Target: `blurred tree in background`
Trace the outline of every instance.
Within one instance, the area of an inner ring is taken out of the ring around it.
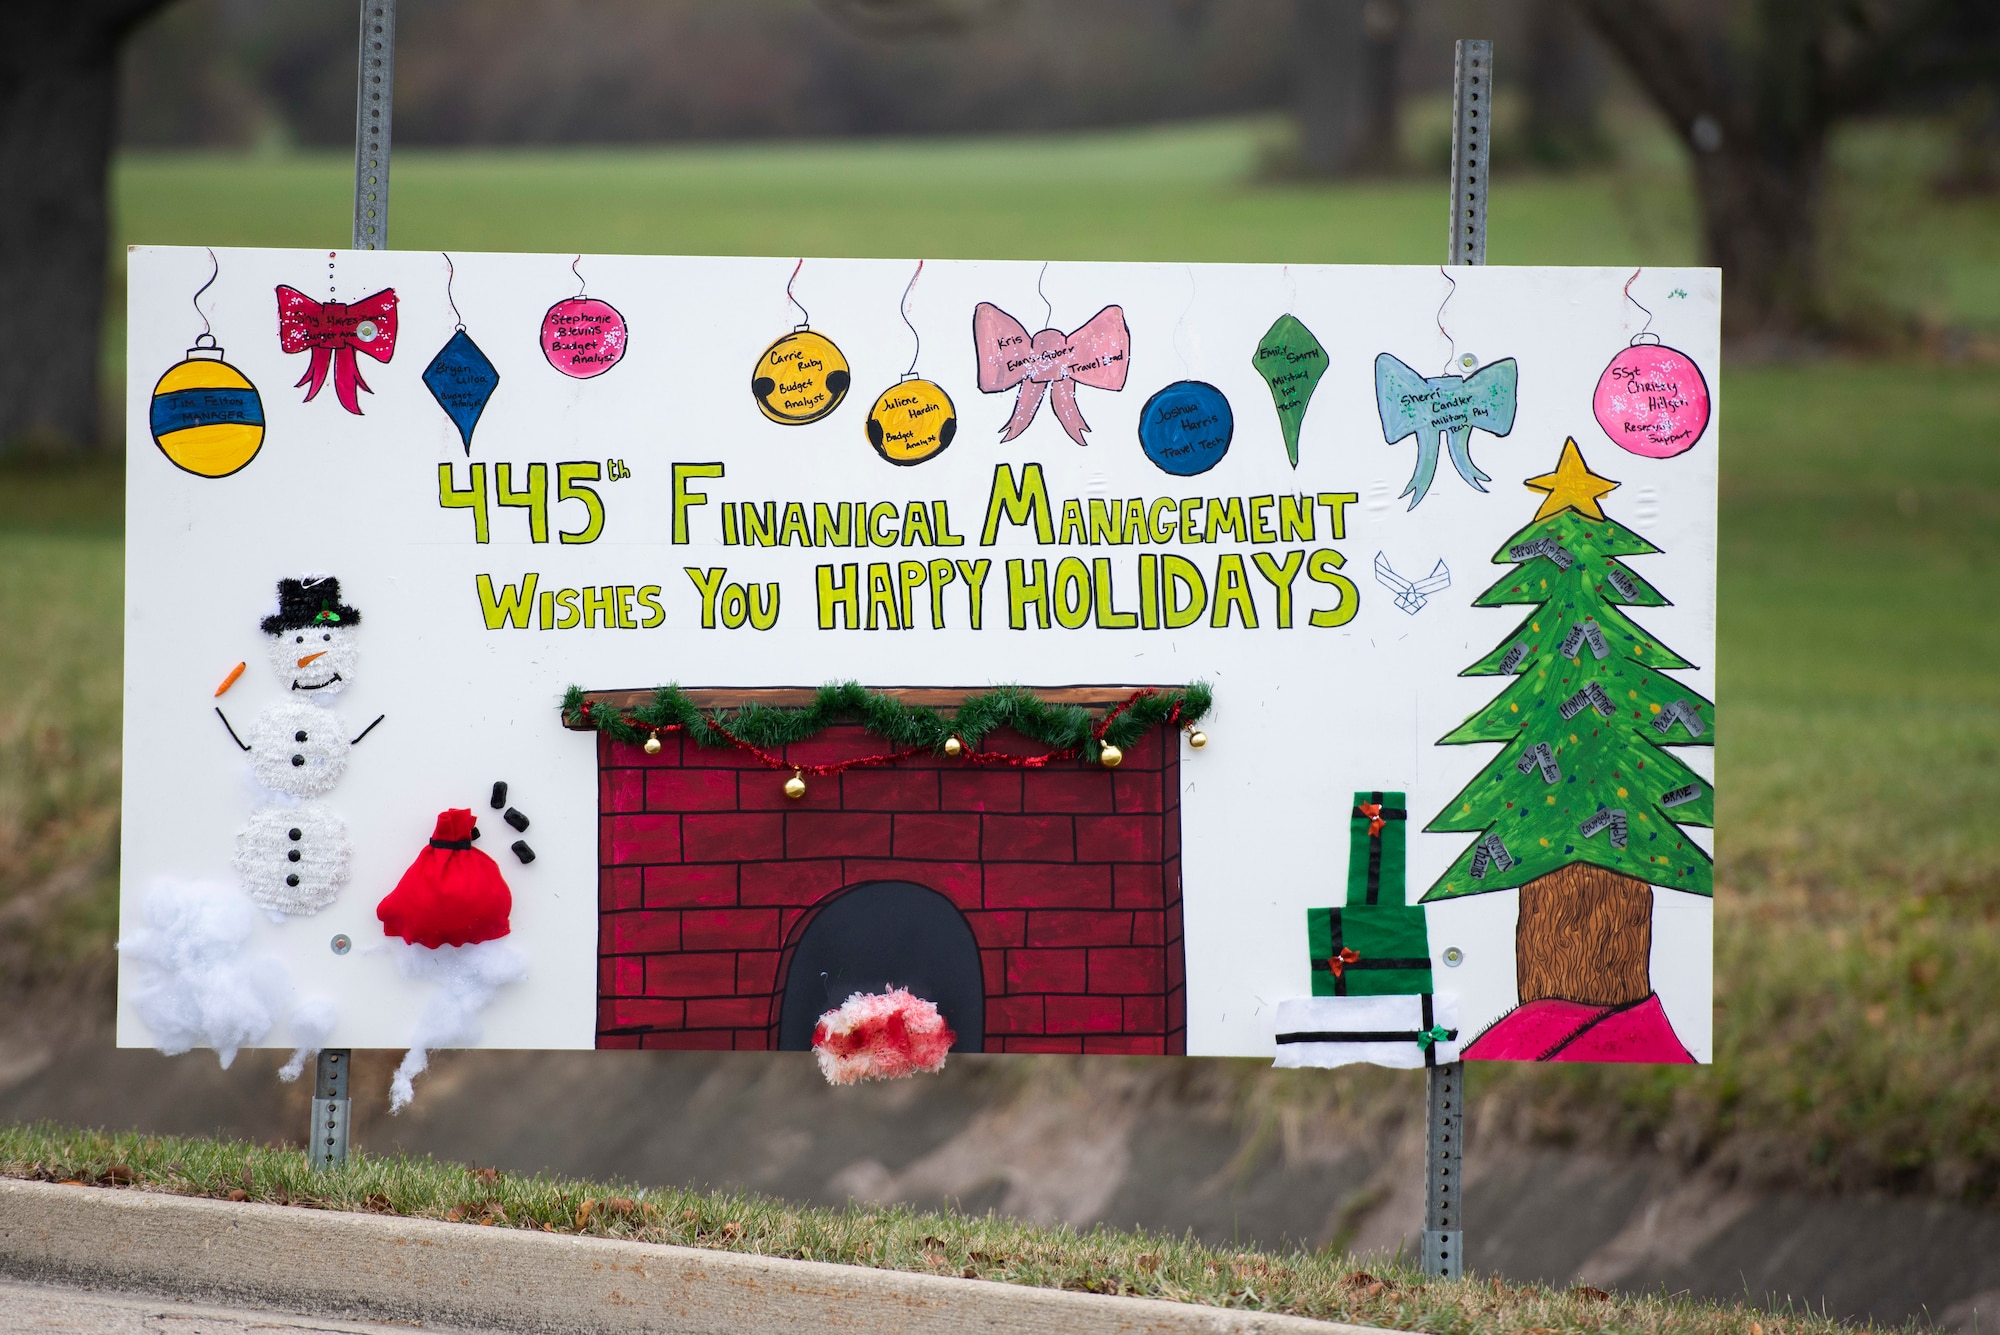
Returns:
[[[0,446],[54,453],[94,442],[98,435],[96,381],[108,230],[104,178],[113,137],[120,43],[162,0],[67,0],[59,4],[9,5],[6,40],[0,42],[0,208],[0,307],[11,314],[0,322]]]
[[[1916,104],[2000,75],[2000,5],[1989,0],[1606,0],[1580,0],[1591,22],[1691,151],[1706,262],[1726,270],[1724,335],[1779,344],[1826,333],[1821,246],[1829,135],[1838,123],[1873,112]]]

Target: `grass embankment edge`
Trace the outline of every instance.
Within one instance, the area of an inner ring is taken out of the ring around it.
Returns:
[[[1594,1288],[1511,1285],[1491,1276],[1445,1281],[1427,1278],[1398,1258],[1358,1258],[1335,1251],[1266,1252],[1220,1247],[1148,1232],[1033,1224],[1001,1216],[893,1206],[803,1207],[751,1194],[653,1188],[506,1172],[415,1157],[356,1154],[339,1170],[314,1171],[300,1150],[231,1140],[98,1132],[44,1123],[0,1126],[0,1177],[628,1240],[1093,1293],[1133,1296],[1449,1335],[1550,1335],[1644,1330],[1651,1335],[1828,1335],[1853,1328],[1814,1313],[1711,1302],[1673,1294],[1609,1294]]]

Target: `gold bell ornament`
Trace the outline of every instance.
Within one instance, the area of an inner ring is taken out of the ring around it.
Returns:
[[[1186,730],[1187,738],[1190,748],[1197,750],[1204,748],[1207,744],[1208,740],[1206,733],[1198,728],[1191,725]]]
[[[657,732],[653,732],[643,744],[643,750],[648,756],[657,755],[662,751],[662,744]]]
[[[1122,762],[1123,756],[1121,748],[1109,743],[1103,743],[1100,748],[1099,763],[1106,768],[1117,768]]]
[[[962,755],[965,749],[964,745],[958,736],[949,736],[943,746],[944,753],[947,757],[956,758]]]
[[[800,772],[795,770],[794,774],[786,781],[782,789],[789,799],[798,800],[806,794],[807,786]]]

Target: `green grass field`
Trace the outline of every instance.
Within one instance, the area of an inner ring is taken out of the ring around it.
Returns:
[[[1890,1186],[1986,1200],[2000,1184],[2000,671],[2000,373],[1910,358],[1725,369],[1720,670],[1729,723],[1720,750],[1716,1066],[1705,1070],[1478,1070],[1473,1091],[1491,1126],[1562,1141],[1659,1145],[1757,1177],[1844,1187]],[[398,156],[392,229],[398,247],[1430,263],[1441,249],[1442,186],[1422,179],[1340,187],[1258,181],[1271,125],[1234,123],[1046,139]],[[0,804],[0,969],[105,956],[117,793],[120,560],[117,476],[101,472],[0,477]],[[1871,127],[1843,139],[1833,197],[1834,292],[1844,309],[2000,331],[2000,203],[1932,200],[1921,184],[1935,141],[1920,127]],[[329,246],[345,237],[348,164],[340,158],[130,157],[115,172],[119,242]],[[1493,193],[1491,259],[1509,263],[1680,263],[1692,259],[1692,212],[1679,168],[1654,135],[1621,166],[1574,177],[1501,177]],[[1330,1097],[1361,1074],[1334,1073],[1322,1087]]]

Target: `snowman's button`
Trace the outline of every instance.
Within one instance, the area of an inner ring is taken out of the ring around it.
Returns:
[[[294,873],[289,875],[285,878],[287,886],[294,887],[299,886],[300,878],[298,874]]]
[[[305,758],[300,754],[295,754],[292,758],[291,764],[295,767],[302,767],[305,763]]]
[[[290,849],[287,855],[289,861],[296,862],[301,861],[301,852],[297,849]]]
[[[302,832],[298,827],[293,827],[288,832],[289,838],[293,841],[299,841],[302,837]]]
[[[308,740],[308,735],[304,730],[295,731],[295,742],[303,743]]]

